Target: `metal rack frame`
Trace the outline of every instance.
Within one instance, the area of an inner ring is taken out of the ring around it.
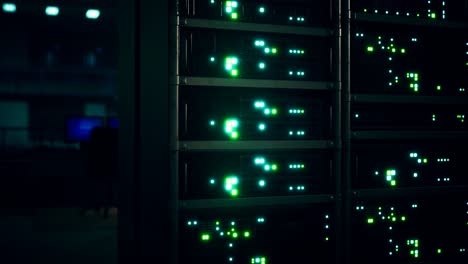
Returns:
[[[119,18],[120,71],[119,78],[119,102],[121,125],[119,137],[120,149],[121,197],[119,227],[119,258],[121,263],[133,263],[136,257],[144,257],[148,262],[178,264],[178,218],[181,210],[196,210],[205,208],[242,207],[327,203],[335,206],[336,222],[336,263],[350,263],[351,224],[351,207],[354,199],[392,198],[413,194],[425,196],[429,193],[465,192],[468,186],[458,186],[439,188],[403,188],[384,192],[380,189],[362,190],[354,189],[351,184],[351,151],[354,144],[360,141],[397,140],[422,138],[438,140],[453,138],[468,140],[468,133],[446,131],[441,133],[412,131],[399,132],[383,131],[351,131],[351,104],[357,103],[438,104],[450,104],[467,105],[466,98],[390,96],[352,93],[350,65],[351,59],[351,23],[389,23],[397,25],[409,25],[455,29],[467,29],[466,23],[436,23],[427,20],[356,14],[351,13],[351,0],[329,0],[333,5],[333,24],[331,28],[316,28],[266,25],[250,23],[215,22],[198,19],[185,19],[177,11],[178,0],[157,1],[151,0],[120,0]],[[331,140],[305,141],[252,141],[238,142],[216,141],[180,141],[178,137],[178,106],[179,90],[181,86],[190,86],[194,89],[203,86],[233,88],[297,89],[329,92],[333,100],[333,131]],[[206,78],[187,76],[180,76],[178,64],[178,40],[181,27],[206,28],[293,34],[333,38],[333,82],[282,81],[242,79]],[[328,194],[291,197],[268,197],[242,198],[235,201],[227,199],[199,200],[179,200],[178,189],[178,161],[180,152],[213,151],[251,151],[265,148],[271,151],[281,151],[294,149],[329,150],[333,155],[335,191]]]

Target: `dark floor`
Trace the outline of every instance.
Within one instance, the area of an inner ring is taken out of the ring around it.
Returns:
[[[105,218],[95,212],[81,213],[79,208],[35,209],[0,209],[0,263],[45,263],[50,264],[61,263],[74,264],[82,263],[91,264],[95,263],[104,264],[112,264],[117,263],[117,217]]]

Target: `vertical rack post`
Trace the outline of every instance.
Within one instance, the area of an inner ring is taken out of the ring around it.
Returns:
[[[350,251],[351,203],[352,194],[351,191],[351,104],[351,87],[350,83],[351,77],[350,67],[351,59],[351,10],[351,0],[343,0],[342,3],[342,56],[342,86],[343,90],[342,94],[343,110],[342,114],[343,122],[343,193],[343,215],[342,215],[344,223],[343,241],[344,245],[344,263],[350,263],[351,261]]]

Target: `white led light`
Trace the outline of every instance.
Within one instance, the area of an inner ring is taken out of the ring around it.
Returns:
[[[51,16],[57,16],[59,13],[59,8],[55,6],[47,6],[45,10],[46,15]]]
[[[100,15],[100,11],[97,9],[88,9],[86,13],[86,18],[91,19],[98,19]]]
[[[4,3],[2,6],[3,11],[7,13],[12,13],[16,12],[16,5],[13,3]]]

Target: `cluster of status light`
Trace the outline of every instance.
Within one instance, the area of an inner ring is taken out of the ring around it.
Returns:
[[[406,74],[406,78],[409,79],[410,83],[409,84],[409,88],[413,90],[414,92],[418,92],[419,90],[419,74],[417,73],[409,72],[407,73]]]
[[[239,138],[239,132],[238,130],[240,125],[238,119],[234,118],[229,118],[225,120],[224,127],[224,131],[230,138],[234,140]]]
[[[227,176],[224,180],[224,188],[227,193],[232,197],[237,197],[239,194],[239,188],[238,190],[239,183],[239,179],[237,176],[233,175],[229,176]],[[209,181],[212,184],[214,184],[213,179]]]
[[[391,187],[395,187],[397,184],[396,178],[397,174],[397,171],[394,169],[387,169],[385,172],[385,177],[386,181]],[[374,173],[376,176],[380,175],[379,171],[375,171]]]
[[[324,228],[325,230],[325,236],[324,240],[326,241],[330,241],[330,238],[329,233],[331,229],[330,228],[331,225],[329,221],[330,221],[330,217],[327,213],[324,217],[325,219],[325,224]]]
[[[365,50],[369,53],[374,53],[380,50],[388,55],[388,61],[393,62],[395,56],[399,55],[403,56],[407,54],[407,49],[403,47],[399,47],[395,44],[395,40],[392,36],[386,43],[386,39],[381,36],[378,36],[376,46],[372,45],[368,45]],[[415,72],[406,72],[406,78],[409,82],[409,88],[413,91],[417,93],[420,89],[419,81],[419,74]],[[395,86],[399,84],[401,80],[399,76],[390,68],[388,71],[389,75],[391,76],[387,86],[391,87]],[[356,36],[361,38],[364,37],[364,33],[357,33]],[[412,37],[411,40],[412,42],[416,42],[417,38]],[[436,90],[440,91],[442,86],[438,85]]]
[[[268,161],[268,159],[263,156],[257,156],[253,158],[253,162],[254,166],[260,168],[264,173],[269,174],[273,174],[279,172],[280,167],[277,163]],[[224,191],[232,197],[237,197],[240,193],[240,188],[239,190],[240,182],[238,175],[229,175],[224,177],[223,184]],[[293,162],[288,164],[288,169],[292,171],[304,170],[306,167],[305,163]],[[305,185],[289,185],[288,188],[289,191],[294,191],[303,192],[307,189]],[[267,185],[267,181],[262,175],[257,182],[257,187],[261,189],[265,188]],[[210,185],[215,186],[217,181],[214,177],[208,180]]]
[[[271,46],[267,46],[266,42],[263,40],[255,40],[254,42],[254,46],[255,48],[259,48],[265,54],[270,55],[274,55],[278,54],[278,48]]]
[[[395,38],[391,37],[386,42],[386,38],[377,35],[377,39],[375,44],[370,44],[365,47],[366,52],[371,54],[379,51],[383,52],[388,55],[387,59],[391,64],[393,62],[396,56],[405,56],[408,52],[406,48],[402,47],[398,47],[395,43]],[[408,81],[408,85],[409,89],[415,93],[417,93],[421,90],[420,83],[420,74],[416,72],[406,72],[406,80]],[[402,80],[405,76],[400,76],[395,72],[393,70],[391,66],[388,70],[389,77],[390,77],[387,83],[390,88],[399,85]],[[440,84],[434,86],[436,92],[442,92],[444,87]],[[356,36],[358,38],[364,38],[365,34],[357,31]],[[418,42],[418,37],[410,37],[411,42]],[[462,87],[457,90],[461,93],[464,93],[466,89]]]
[[[439,158],[438,157],[437,162],[443,163],[450,162],[450,159],[448,158]]]
[[[236,140],[240,138],[240,127],[241,125],[239,119],[230,117],[232,118],[226,118],[223,123],[224,123],[223,132],[232,140]],[[264,100],[255,100],[253,106],[255,111],[261,111],[262,115],[266,117],[273,118],[279,115],[280,111],[277,107],[268,105]],[[290,115],[304,115],[306,111],[301,108],[295,108],[293,109],[289,109],[288,111]],[[263,121],[259,121],[257,125],[257,130],[261,133],[266,131],[268,127],[267,123]],[[305,131],[301,130],[294,131],[293,129],[288,131],[289,136],[295,136],[293,135],[301,136],[305,136]],[[217,127],[217,120],[212,119],[208,122],[210,127]]]
[[[405,240],[398,242],[398,239],[393,238],[394,231],[394,227],[400,225],[404,224],[408,221],[408,217],[406,215],[398,213],[395,207],[391,206],[378,206],[376,209],[372,208],[367,208],[363,205],[358,205],[360,206],[356,206],[356,211],[364,213],[368,212],[365,218],[365,223],[371,226],[377,225],[378,222],[385,226],[389,233],[388,242],[389,253],[387,254],[390,256],[401,254],[400,249],[401,244],[399,244]],[[410,238],[406,240],[411,242],[407,243],[408,248],[408,252],[410,252],[410,256],[419,257],[419,239]],[[410,209],[414,210],[418,208],[418,204],[415,203],[411,205]],[[413,248],[416,243],[416,248],[417,249]],[[399,239],[402,239],[400,235]]]
[[[458,114],[457,116],[456,114],[456,118],[460,123],[464,123],[464,118],[466,117],[462,114]],[[438,121],[437,116],[436,114],[432,114],[432,121],[434,122]]]
[[[467,56],[468,54],[468,42],[466,42],[465,45],[467,49],[465,53]],[[466,63],[465,61],[465,66],[468,66],[468,60]],[[465,89],[464,88],[460,88],[460,91],[463,90],[463,93]]]
[[[238,20],[239,16],[238,10],[240,9],[240,5],[238,1],[225,1],[224,4],[224,13],[232,20]],[[288,19],[289,22],[293,22],[304,23],[306,19],[302,16],[289,16]],[[267,12],[267,8],[263,5],[259,5],[261,6],[258,6],[257,11],[260,16],[264,16]],[[216,0],[209,0],[212,5],[216,5]]]
[[[305,50],[297,49],[290,49],[289,52],[291,54],[299,55],[303,55],[305,54]]]
[[[295,17],[293,16],[289,16],[289,21],[293,22],[295,21],[301,23],[305,22],[305,17],[299,16]]]
[[[238,68],[239,64],[239,60],[238,57],[234,56],[229,56],[225,58],[225,62],[224,67],[225,69],[231,76],[236,77],[239,75],[239,72]]]
[[[290,130],[288,134],[290,136],[298,136],[302,137],[305,136],[305,131],[303,130],[299,130],[293,131],[295,130]]]
[[[240,129],[240,123],[238,119],[236,118],[226,118],[224,121],[223,132],[232,140],[237,140],[240,136],[239,127]],[[212,127],[216,127],[217,123],[216,120],[211,119],[208,124]]]
[[[289,169],[296,170],[298,170],[305,169],[305,164],[289,164]]]
[[[225,13],[233,20],[237,20],[239,16],[238,12],[237,11],[239,7],[239,3],[236,1],[226,1],[225,4]],[[215,1],[211,1],[212,4]]]
[[[57,6],[46,6],[44,9],[45,14],[48,16],[58,16],[60,13],[60,8]],[[3,2],[2,7],[3,12],[8,13],[16,13],[17,11],[17,7],[15,3],[4,3]],[[91,19],[98,19],[100,15],[100,10],[96,9],[87,9],[85,14],[86,18]]]
[[[240,74],[239,70],[240,62],[239,57],[231,55],[224,57],[224,70],[232,77],[238,77]],[[266,41],[262,39],[255,39],[253,43],[255,48],[261,51],[262,55],[269,56],[275,56],[279,53],[279,49],[274,46],[268,45]],[[289,70],[289,76],[296,76],[301,77],[305,76],[305,71],[301,70]],[[305,54],[305,50],[301,49],[290,49],[289,52],[292,56],[303,55]],[[268,65],[262,58],[257,64],[259,71],[263,71],[267,69]],[[212,63],[216,62],[216,56],[210,56],[208,60]]]
[[[393,15],[400,16],[400,15],[409,17],[412,16],[420,18],[418,17],[425,17],[424,13],[426,13],[426,17],[427,17],[431,19],[435,19],[439,18],[437,12],[433,10],[430,6],[432,1],[428,0],[427,3],[428,6],[426,10],[422,12],[417,12],[413,13],[409,12],[391,11],[387,10],[375,9],[373,11],[366,8],[362,9],[364,13],[371,13],[378,14]],[[440,12],[442,19],[446,19],[446,2],[442,0],[441,7],[442,8]]]
[[[260,256],[255,257],[251,258],[251,264],[264,264],[268,263],[266,261],[266,257]]]
[[[446,178],[437,178],[438,183],[439,182],[443,181],[444,182],[450,182],[450,178],[448,177],[444,177]]]
[[[305,114],[305,110],[303,109],[289,109],[289,114],[296,115],[301,115]]]
[[[290,192],[295,191],[304,192],[306,189],[305,185],[301,185],[293,186],[292,185],[288,187],[288,189]]]
[[[391,168],[384,170],[384,174],[385,180],[389,185],[391,187],[396,187],[398,182],[397,181],[397,177],[398,173],[396,169],[392,168]],[[429,162],[429,158],[425,157],[421,157],[419,153],[415,152],[410,152],[409,155],[410,160],[414,160],[415,163],[419,165],[424,164],[428,164]],[[439,158],[435,158],[433,159],[439,163],[448,163],[451,161],[450,158],[444,157],[440,158],[439,156]],[[417,170],[414,170],[411,174],[413,178],[418,178],[421,176]],[[447,182],[451,181],[449,177],[444,177],[446,178],[437,178],[437,182],[441,182],[442,181]],[[375,176],[377,176],[381,175],[381,171],[377,170],[373,172]]]
[[[255,110],[260,111],[266,116],[274,116],[278,115],[279,112],[277,108],[268,106],[268,104],[264,101],[262,100],[258,100],[254,102],[254,106]]]
[[[220,241],[224,242],[228,251],[227,262],[235,262],[235,255],[238,245],[245,241],[251,240],[254,236],[251,231],[247,228],[238,227],[238,223],[234,220],[226,221],[226,223],[219,220],[212,221],[207,223],[200,223],[199,225],[197,220],[190,220],[186,222],[188,227],[199,232],[200,240],[202,244],[207,244]],[[265,256],[258,255],[251,257],[252,263],[267,264],[267,257]],[[257,225],[263,225],[266,221],[264,217],[257,217],[255,221]]]
[[[278,164],[274,163],[270,163],[263,157],[255,157],[254,160],[254,165],[260,167],[266,172],[274,172],[278,171],[279,167]]]
[[[305,72],[303,71],[295,71],[291,70],[290,72],[289,70],[289,75],[292,76],[297,76],[301,77],[305,76]]]

